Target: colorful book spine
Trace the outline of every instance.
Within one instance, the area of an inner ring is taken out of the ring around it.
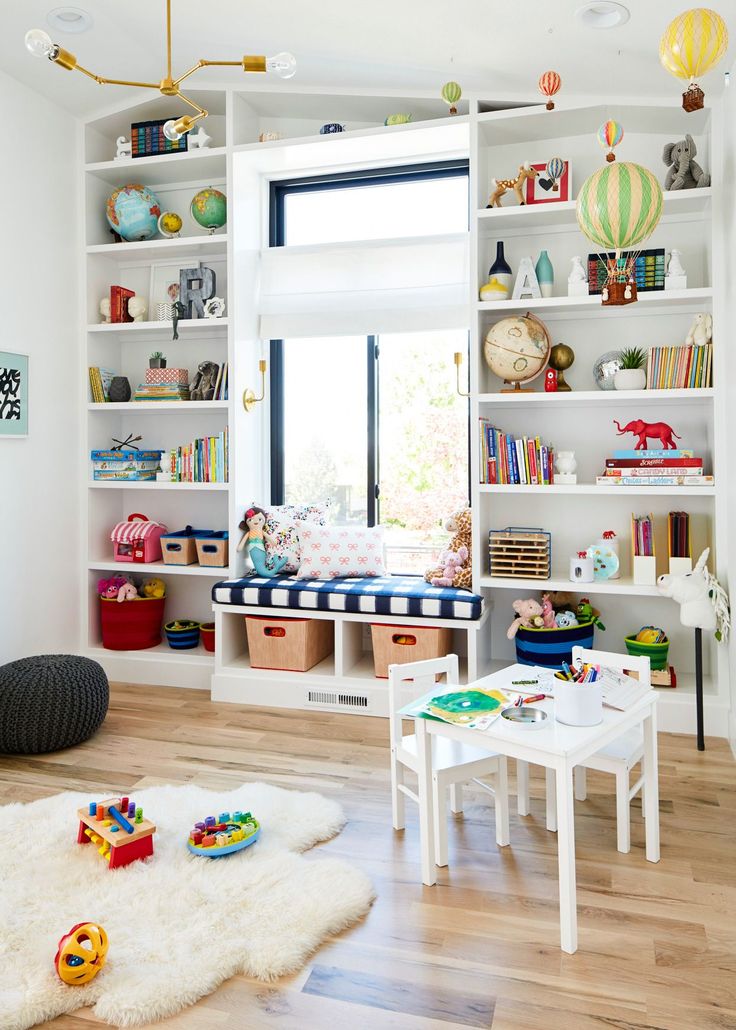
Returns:
[[[714,477],[709,475],[687,475],[679,476],[675,475],[655,476],[630,476],[610,477],[605,475],[596,477],[596,485],[634,486],[714,486]]]
[[[652,469],[678,467],[684,467],[693,468],[702,467],[704,461],[700,458],[679,458],[658,457],[652,458],[605,459],[606,468],[622,468],[626,467],[637,468],[648,468]]]
[[[613,451],[612,459],[644,459],[657,458],[661,459],[665,457],[668,459],[694,458],[694,451],[691,449],[660,449],[644,449],[638,450],[632,449],[628,450],[624,449],[619,449]]]
[[[647,477],[654,478],[658,476],[680,476],[703,475],[703,467],[669,466],[664,468],[636,467],[625,467],[607,468],[605,474],[608,477]]]

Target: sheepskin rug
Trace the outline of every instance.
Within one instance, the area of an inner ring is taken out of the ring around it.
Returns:
[[[339,805],[317,794],[290,791],[263,784],[248,784],[230,792],[210,792],[197,787],[164,786],[130,794],[157,826],[153,858],[111,871],[92,845],[78,846],[76,810],[96,797],[68,792],[29,804],[0,807],[0,1023],[5,1030],[20,1030],[90,1004],[97,1016],[114,1026],[133,1027],[175,1014],[239,973],[270,980],[298,969],[323,940],[358,921],[368,910],[375,894],[365,873],[340,859],[298,854],[337,834],[346,822]],[[214,861],[192,855],[185,848],[188,829],[205,815],[234,810],[252,811],[263,827],[259,841],[241,852]],[[78,922],[97,921],[108,931],[109,948],[106,966],[88,986],[64,986],[52,965],[59,938]]]

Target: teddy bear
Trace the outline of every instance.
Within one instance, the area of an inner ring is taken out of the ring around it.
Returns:
[[[432,577],[430,582],[434,586],[453,586],[455,576],[462,568],[468,557],[468,550],[465,546],[461,546],[457,552],[450,550],[442,551],[439,557],[439,564],[444,567],[441,575]]]
[[[467,558],[462,568],[456,568],[451,587],[465,589],[471,589],[472,579],[472,564],[471,560],[472,542],[472,521],[470,508],[465,508],[456,512],[443,523],[443,528],[454,535],[444,553],[453,552],[458,553],[462,547],[467,550]],[[433,583],[434,578],[443,578],[445,570],[444,564],[434,566],[426,571],[424,578],[426,582]]]
[[[160,579],[156,578],[152,578],[145,581],[142,587],[142,595],[146,598],[162,598],[165,596],[166,590],[164,582]]]
[[[555,611],[572,609],[575,603],[572,594],[566,591],[550,591],[547,596],[548,596],[552,606]]]
[[[533,599],[527,599],[523,600],[515,600],[512,606],[518,617],[512,622],[507,631],[507,635],[508,639],[514,639],[520,627],[534,629],[538,629],[543,628],[544,624],[542,615],[543,609],[539,603]]]
[[[549,594],[546,593],[542,595],[542,616],[544,628],[551,629],[555,627],[555,614]]]

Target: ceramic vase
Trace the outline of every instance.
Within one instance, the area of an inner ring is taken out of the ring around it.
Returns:
[[[564,451],[562,450],[557,452],[555,459],[555,471],[562,475],[571,475],[575,473],[577,468],[577,464],[574,451]]]
[[[131,395],[131,387],[127,377],[121,376],[116,376],[112,378],[109,389],[109,401],[115,403],[126,402],[130,401]]]
[[[502,295],[500,290],[496,290],[495,299],[507,299],[511,293],[513,275],[512,270],[505,258],[504,249],[504,243],[498,240],[496,250],[496,258],[489,270],[489,282],[496,280],[499,285],[505,287],[505,294]]]
[[[646,372],[644,368],[630,369],[622,369],[617,370],[614,379],[614,386],[617,391],[626,390],[644,390],[646,387]]]
[[[535,270],[542,298],[548,298],[552,296],[554,280],[554,272],[553,267],[546,250],[542,250],[536,263]]]

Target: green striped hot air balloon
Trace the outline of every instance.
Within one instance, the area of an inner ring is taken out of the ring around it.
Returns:
[[[576,216],[581,230],[595,244],[607,251],[615,251],[618,259],[622,250],[631,249],[651,235],[658,223],[662,212],[663,196],[660,184],[652,173],[640,165],[628,162],[616,162],[596,171],[584,183],[577,198]]]
[[[456,105],[462,95],[462,90],[460,85],[454,81],[448,81],[443,86],[441,90],[441,97],[449,106],[449,113],[452,115],[457,114],[457,109]]]

